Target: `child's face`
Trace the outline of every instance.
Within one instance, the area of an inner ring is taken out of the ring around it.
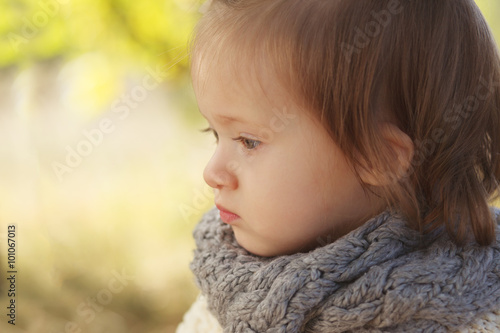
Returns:
[[[221,218],[230,224],[240,245],[256,255],[272,256],[306,251],[330,242],[356,228],[380,208],[380,203],[365,192],[347,163],[342,153],[319,122],[289,99],[281,90],[266,83],[265,94],[256,89],[244,88],[234,82],[234,77],[220,70],[207,81],[194,73],[193,81],[200,110],[218,137],[218,143],[214,154],[204,171],[204,179],[215,191],[215,202],[218,207],[234,214],[222,213]],[[251,88],[259,87],[257,82],[245,82]]]

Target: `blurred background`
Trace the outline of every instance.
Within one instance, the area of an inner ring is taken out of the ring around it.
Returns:
[[[68,332],[145,333],[172,333],[198,292],[188,267],[194,246],[191,231],[202,214],[212,206],[211,192],[203,182],[202,171],[212,152],[214,139],[197,131],[206,125],[198,114],[188,74],[187,43],[199,16],[200,0],[0,0],[0,270],[0,332],[64,333]],[[8,325],[7,230],[9,225],[16,225],[16,326]],[[477,0],[498,39],[500,35],[500,3],[496,0]]]

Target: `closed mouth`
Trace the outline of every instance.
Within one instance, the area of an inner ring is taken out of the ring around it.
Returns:
[[[241,218],[241,217],[219,205],[216,205],[219,211],[221,220],[225,223],[230,224],[236,220]]]

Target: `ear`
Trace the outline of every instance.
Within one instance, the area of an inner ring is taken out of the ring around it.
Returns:
[[[387,165],[382,166],[375,164],[369,168],[361,168],[359,175],[362,181],[366,184],[374,186],[382,186],[397,182],[406,176],[408,171],[410,168],[414,152],[414,144],[410,137],[395,125],[391,123],[385,123],[380,126],[381,136],[384,143],[388,150],[386,155],[390,158]]]

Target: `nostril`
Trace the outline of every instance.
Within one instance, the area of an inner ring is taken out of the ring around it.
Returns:
[[[207,184],[211,187],[215,189],[218,188],[225,186],[231,182],[229,173],[227,171],[223,170],[218,170],[206,169],[204,173],[204,179]]]
[[[235,160],[229,160],[225,158],[221,155],[216,152],[205,168],[203,174],[204,180],[210,187],[214,188],[218,188],[227,187],[232,189],[237,186],[237,180],[236,178],[241,169],[241,166],[239,162]]]
[[[207,169],[206,168],[203,174],[203,177],[208,186],[209,186],[212,188],[217,188],[218,186],[217,178],[216,177],[211,171],[207,171]]]

